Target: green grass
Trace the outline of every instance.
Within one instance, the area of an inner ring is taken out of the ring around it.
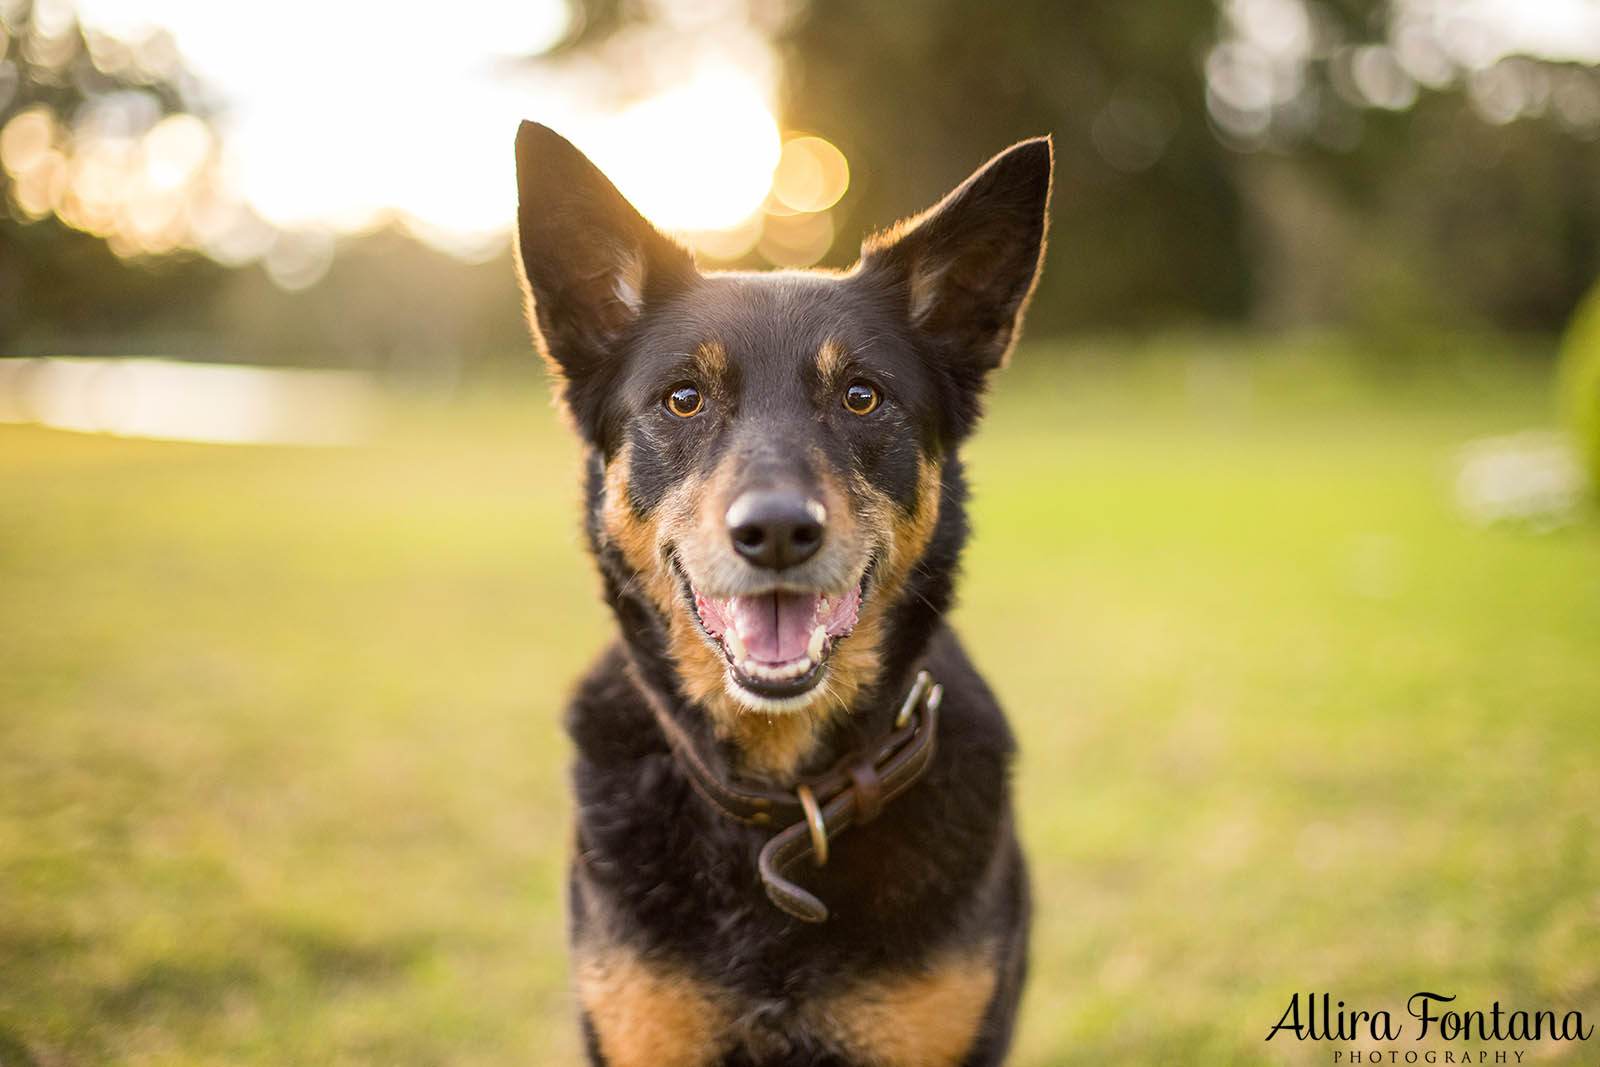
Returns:
[[[970,451],[976,529],[956,622],[1014,719],[1024,747],[1016,791],[1037,894],[1033,966],[1014,1063],[1330,1063],[1333,1047],[1262,1042],[1294,991],[1328,991],[1356,1006],[1401,1012],[1411,991],[1600,1015],[1600,524],[1590,517],[1552,534],[1464,526],[1451,507],[1452,454],[1471,437],[1551,424],[1544,368],[1517,361],[1436,363],[1427,372],[1387,373],[1328,346],[1227,346],[1197,340],[1084,346],[1065,371],[1033,348],[999,382],[988,423]],[[559,896],[570,821],[559,710],[572,678],[609,630],[577,535],[575,454],[541,393],[525,387],[438,405],[400,401],[377,444],[336,451],[147,443],[0,425],[0,1064],[459,1064],[571,1062],[577,1058]]]

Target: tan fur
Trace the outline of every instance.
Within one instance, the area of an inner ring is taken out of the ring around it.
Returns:
[[[716,702],[720,709],[722,732],[732,741],[742,755],[745,772],[751,776],[787,784],[797,779],[800,767],[818,744],[823,725],[833,717],[830,706],[815,705],[810,709],[770,716],[744,708],[731,698],[724,695]]]
[[[830,518],[829,538],[839,544],[857,546],[863,556],[874,531],[880,540],[878,570],[854,631],[834,648],[820,696],[803,710],[772,715],[749,710],[727,692],[723,654],[707,642],[685,603],[676,576],[670,572],[662,550],[675,544],[682,555],[711,544],[723,552],[725,514],[737,470],[729,461],[704,484],[683,483],[675,487],[647,517],[637,515],[629,502],[627,476],[631,448],[625,445],[608,465],[601,523],[603,534],[640,578],[644,591],[668,622],[668,651],[676,666],[686,696],[704,706],[718,735],[731,741],[742,756],[742,772],[784,784],[792,782],[819,742],[824,729],[877,677],[887,611],[932,536],[939,510],[941,466],[925,459],[922,463],[917,503],[909,516],[863,477],[855,476],[847,489],[834,478],[822,478],[822,502]],[[824,470],[820,456],[813,459]]]
[[[697,346],[693,354],[695,366],[702,378],[702,382],[709,386],[721,382],[727,373],[728,359],[725,349],[720,342],[710,341]]]
[[[744,710],[725,692],[725,666],[722,654],[707,643],[685,605],[676,576],[670,573],[662,551],[666,543],[684,544],[691,537],[723,538],[722,523],[712,503],[725,497],[715,487],[682,483],[675,487],[647,518],[636,515],[629,502],[627,476],[632,446],[625,445],[608,465],[601,525],[608,542],[616,546],[631,569],[639,574],[646,593],[668,623],[668,651],[675,664],[686,695],[707,708],[714,726],[726,737],[740,721]],[[752,751],[760,750],[760,738],[748,738]]]
[[[612,945],[588,946],[579,944],[575,951],[575,978],[580,1005],[587,1014],[606,1062],[613,1067],[695,1067],[712,1062],[727,1049],[732,1015],[724,993],[663,962],[648,960],[632,950]]]
[[[772,715],[748,709],[726,691],[720,653],[713,652],[719,668],[714,687],[708,687],[700,698],[707,707],[718,734],[732,742],[741,755],[744,773],[778,782],[791,782],[797,777],[799,768],[819,743],[823,729],[843,708],[845,703],[836,699],[830,689],[802,711]],[[716,473],[703,497],[702,513],[704,544],[723,544],[722,516],[726,513],[736,467],[729,463]],[[821,482],[821,501],[831,521],[829,537],[841,544],[852,544],[858,536],[843,488],[826,477]],[[692,631],[694,621],[686,620]]]
[[[931,540],[938,519],[942,466],[925,458],[921,460],[916,506],[909,515],[860,474],[853,479],[854,494],[862,504],[861,524],[867,528],[886,531],[873,588],[850,637],[833,652],[828,679],[829,697],[846,707],[858,692],[875,681],[880,667],[880,647],[886,625],[888,608],[895,602],[913,566],[921,558]]]
[[[840,375],[849,358],[848,352],[840,342],[834,339],[829,339],[822,344],[817,355],[817,366],[820,379],[824,386],[831,389],[837,385],[836,380]]]
[[[729,704],[723,688],[725,671],[721,654],[706,643],[687,611],[675,576],[671,574],[661,553],[664,545],[693,535],[695,486],[683,482],[674,488],[648,518],[636,515],[629,501],[627,476],[632,445],[624,445],[606,468],[606,496],[602,509],[601,526],[607,541],[619,550],[629,567],[639,575],[646,594],[668,622],[668,649],[690,699],[709,703],[719,694]]]
[[[624,444],[606,468],[605,497],[602,507],[601,526],[607,542],[619,550],[628,564],[640,577],[651,600],[666,615],[672,615],[676,598],[671,577],[660,557],[660,541],[659,516],[681,510],[687,486],[679,485],[648,520],[634,513],[629,498],[627,477],[631,453],[631,444]]]
[[[614,1067],[697,1067],[716,1062],[736,1046],[777,1054],[789,1045],[781,1030],[769,1029],[745,1014],[737,997],[661,959],[652,959],[631,948],[604,941],[574,946],[574,975],[577,994],[606,1062]],[[807,1029],[818,1032],[847,1055],[871,1067],[934,1067],[958,1063],[972,1046],[998,979],[991,946],[947,957],[913,973],[878,975],[846,984],[831,995],[794,1006]]]
[[[820,1002],[807,1007],[808,1014],[850,1054],[875,1067],[933,1067],[958,1063],[972,1046],[997,979],[993,951],[987,947],[977,952],[950,957],[923,971],[907,975],[877,977],[859,982]]]
[[[825,480],[825,501],[834,523],[828,536],[849,539],[861,536],[860,530],[887,531],[875,580],[853,632],[833,650],[821,697],[805,711],[773,717],[747,712],[735,704],[733,717],[725,721],[724,730],[744,754],[756,773],[788,783],[813,750],[826,726],[849,706],[860,691],[875,682],[881,666],[880,656],[888,609],[893,604],[910,571],[931,540],[939,512],[941,466],[926,460],[922,461],[917,504],[909,516],[861,476],[854,479],[852,488],[861,513],[846,505],[838,487]]]

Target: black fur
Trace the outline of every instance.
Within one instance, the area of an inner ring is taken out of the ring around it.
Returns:
[[[566,404],[591,452],[586,483],[587,529],[620,634],[579,685],[567,722],[576,751],[577,836],[570,909],[575,943],[601,922],[631,951],[726,993],[740,1020],[718,1063],[762,1066],[855,1063],[834,1036],[806,1021],[805,1005],[864,981],[923,973],[965,946],[993,945],[997,981],[962,1063],[997,1064],[1008,1046],[1026,961],[1029,888],[1010,813],[1011,733],[991,693],[943,621],[966,531],[964,477],[956,449],[975,425],[982,388],[1010,348],[1042,254],[1050,165],[1047,141],[1026,142],[998,157],[928,214],[864,245],[862,265],[850,273],[698,274],[685,252],[646,223],[576,149],[545,127],[525,122],[517,140],[520,257],[537,337],[561,379]],[[705,710],[686,698],[661,607],[602,526],[607,466],[627,448],[627,508],[647,523],[675,487],[725,465],[747,486],[835,477],[861,477],[909,517],[918,504],[920,472],[928,461],[939,465],[939,516],[928,544],[898,587],[873,590],[888,601],[879,671],[799,769],[812,773],[883,735],[916,669],[927,668],[946,689],[934,763],[924,778],[875,821],[838,837],[829,863],[799,879],[832,908],[830,921],[813,926],[780,912],[765,898],[755,856],[773,831],[733,821],[697,794],[667,744],[646,696],[652,695],[729,775],[740,767],[740,751],[716,736]],[[837,404],[843,381],[880,382],[886,397],[881,411],[859,418]],[[678,419],[662,410],[662,396],[687,379],[706,393],[702,417]],[[710,341],[725,353],[725,371],[711,380],[696,370],[696,348]],[[842,353],[840,374],[821,381],[816,353],[830,341]],[[590,1061],[605,1063],[593,1019],[581,1021]]]

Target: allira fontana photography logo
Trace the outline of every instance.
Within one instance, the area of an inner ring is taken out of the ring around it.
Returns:
[[[1456,996],[1418,990],[1407,998],[1403,1012],[1355,1008],[1327,993],[1294,993],[1277,1022],[1267,1031],[1266,1041],[1287,1040],[1342,1043],[1330,1050],[1335,1064],[1460,1064],[1523,1063],[1532,1044],[1588,1041],[1595,1031],[1579,1010],[1506,1008],[1497,999],[1487,1009],[1456,1006]]]

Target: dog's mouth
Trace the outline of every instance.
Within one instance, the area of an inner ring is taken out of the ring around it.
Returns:
[[[684,583],[702,632],[722,651],[731,681],[771,711],[817,687],[825,676],[828,660],[838,642],[849,636],[858,621],[867,574],[844,593],[825,594],[814,590],[774,589],[751,594],[717,597],[704,594],[684,575]]]

